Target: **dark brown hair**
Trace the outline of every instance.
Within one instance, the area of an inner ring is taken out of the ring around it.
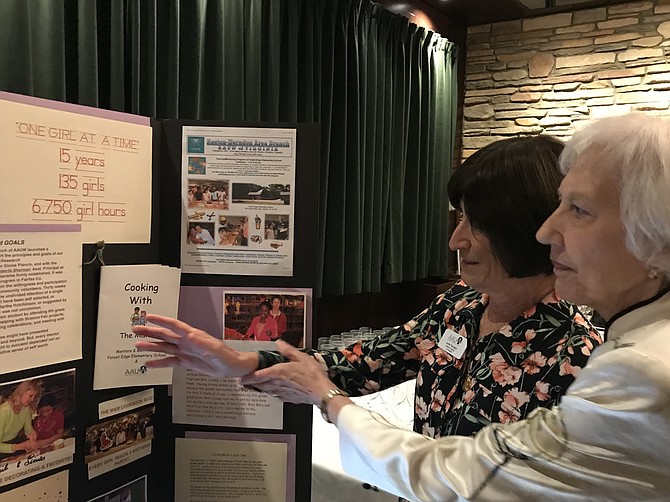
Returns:
[[[564,144],[555,137],[541,136],[521,137],[497,141],[479,150],[467,159],[454,173],[448,183],[448,196],[452,205],[466,213],[473,230],[480,232],[490,240],[493,252],[511,277],[527,277],[535,275],[552,273],[552,265],[549,258],[549,246],[538,243],[535,237],[536,232],[558,205],[558,188],[563,177],[559,167],[559,160]]]

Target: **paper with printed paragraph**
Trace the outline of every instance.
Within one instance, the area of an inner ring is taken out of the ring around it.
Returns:
[[[177,438],[175,457],[175,500],[182,502],[193,502],[210,499],[220,502],[236,502],[242,500],[249,502],[286,502],[287,444],[255,441],[237,441],[202,439],[187,439]]]
[[[2,374],[81,358],[81,225],[2,225],[0,227],[0,366]]]

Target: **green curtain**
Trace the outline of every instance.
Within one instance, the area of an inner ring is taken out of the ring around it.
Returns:
[[[447,274],[448,240],[446,182],[451,171],[456,105],[456,47],[448,41],[366,0],[1,0],[0,5],[0,89],[13,92],[162,118],[279,122],[320,122],[322,135],[317,295],[379,291],[382,284]]]

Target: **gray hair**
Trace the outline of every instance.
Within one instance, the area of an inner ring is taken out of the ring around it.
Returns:
[[[670,121],[637,113],[601,119],[579,130],[566,145],[560,159],[561,169],[565,175],[577,157],[593,146],[600,148],[604,156],[613,163],[608,168],[618,175],[620,192],[621,220],[626,232],[626,245],[630,252],[651,270],[660,272],[670,279]]]

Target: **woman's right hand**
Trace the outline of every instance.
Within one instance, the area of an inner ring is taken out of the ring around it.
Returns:
[[[23,442],[16,445],[17,446],[16,450],[23,450],[27,452],[30,452],[38,449],[40,446],[36,440],[30,439],[28,439],[24,441]]]
[[[157,326],[139,325],[133,327],[133,332],[138,335],[156,339],[136,342],[135,347],[141,351],[163,352],[170,357],[148,361],[146,365],[153,368],[176,367],[183,367],[215,377],[239,377],[254,371],[258,366],[258,354],[254,352],[241,352],[231,349],[222,341],[177,319],[147,313],[146,321]]]

